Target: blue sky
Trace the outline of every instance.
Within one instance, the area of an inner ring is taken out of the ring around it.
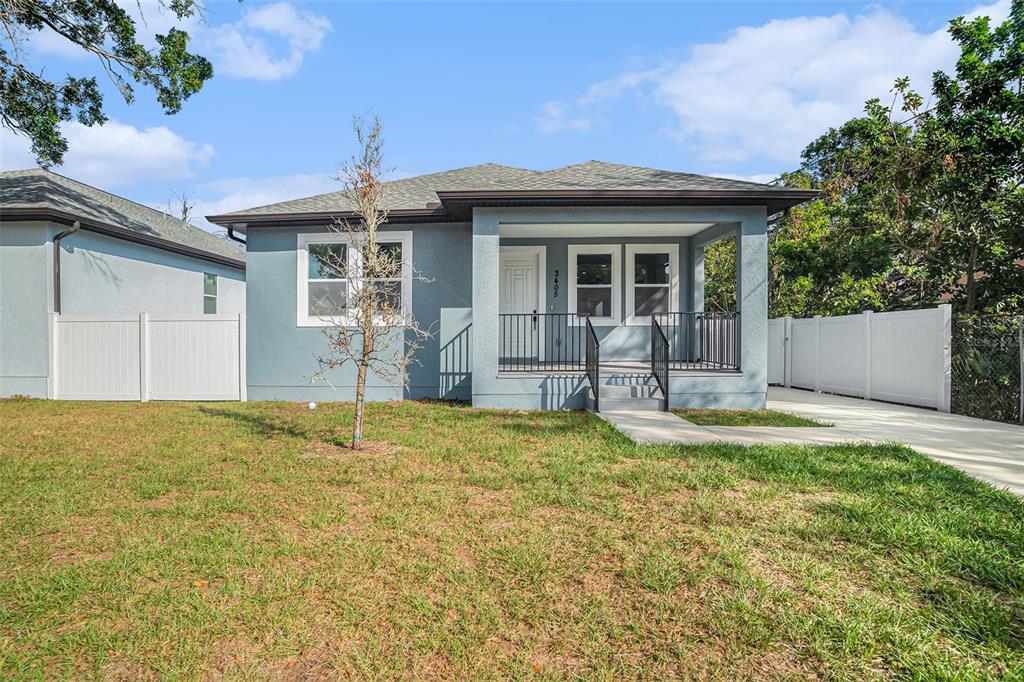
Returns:
[[[923,92],[933,69],[950,67],[957,53],[944,31],[949,18],[963,14],[1007,15],[1009,2],[814,3],[810,2],[620,3],[411,3],[212,1],[204,24],[190,23],[196,49],[214,62],[215,78],[175,116],[166,117],[145,90],[130,107],[102,77],[110,122],[101,128],[67,127],[72,149],[61,172],[129,198],[162,208],[175,192],[189,194],[203,214],[226,211],[337,189],[329,177],[354,149],[350,125],[352,114],[375,113],[384,120],[389,165],[398,177],[487,162],[543,169],[594,159],[677,170],[766,180],[798,165],[800,149],[826,129],[858,113],[868,96],[885,97],[895,76],[910,75]],[[97,71],[93,60],[49,35],[26,36],[29,58],[51,75]],[[4,130],[0,140],[4,170],[33,164],[25,143]],[[165,30],[173,21],[146,0],[144,35]]]

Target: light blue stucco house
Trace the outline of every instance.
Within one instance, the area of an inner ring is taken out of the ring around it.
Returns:
[[[50,371],[49,314],[110,316],[146,313],[174,315],[245,312],[245,253],[240,245],[217,237],[164,213],[40,168],[0,173],[0,397],[19,394],[46,398]]]
[[[402,384],[371,377],[367,399],[433,398],[470,400],[477,406],[533,409],[583,408],[616,409],[692,406],[764,407],[766,397],[767,271],[767,217],[813,197],[815,193],[761,184],[592,161],[544,172],[488,164],[389,182],[389,216],[381,240],[394,244],[426,281],[410,278],[401,284],[402,306],[436,334]],[[326,275],[317,258],[326,248],[343,255],[345,238],[328,228],[334,218],[352,217],[342,191],[207,218],[247,237],[247,397],[304,401],[352,400],[355,372],[353,367],[340,367],[329,383],[309,383],[325,344],[319,300],[344,301],[347,282]],[[727,237],[737,238],[737,310],[711,314],[703,311],[703,250],[708,244]]]

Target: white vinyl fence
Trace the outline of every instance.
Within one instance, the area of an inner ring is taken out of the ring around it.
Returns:
[[[87,316],[50,314],[50,340],[49,397],[58,399],[101,400],[245,400],[245,314],[177,315],[144,314],[128,316]]]
[[[768,379],[769,383],[866,398],[930,407],[946,412],[950,411],[951,365],[951,309],[949,305],[941,305],[936,308],[882,313],[865,312],[859,315],[797,319],[785,317],[768,320]]]

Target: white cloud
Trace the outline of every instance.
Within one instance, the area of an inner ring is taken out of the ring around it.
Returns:
[[[944,27],[932,32],[920,32],[905,19],[881,8],[874,8],[853,17],[843,14],[774,20],[760,26],[736,28],[724,41],[694,46],[686,60],[668,62],[659,68],[626,73],[592,85],[578,101],[574,110],[562,107],[554,121],[584,120],[602,103],[631,90],[675,112],[675,124],[668,134],[692,149],[704,161],[735,162],[756,158],[792,164],[804,146],[827,129],[861,112],[866,99],[887,96],[896,78],[909,75],[914,88],[926,96],[930,89],[931,75],[937,69],[951,69],[959,52]],[[970,16],[987,15],[1000,22],[1009,14],[1009,0],[971,9]],[[553,125],[545,133],[560,129]]]
[[[27,39],[22,45],[23,47],[27,45],[30,51],[58,56],[70,59],[85,59],[93,55],[82,47],[68,40],[51,29],[44,27],[43,29],[26,33]]]
[[[311,173],[286,175],[260,178],[238,177],[207,183],[199,187],[196,193],[189,193],[189,199],[196,202],[193,224],[215,232],[219,228],[205,220],[206,215],[215,215],[340,190],[342,186],[327,172],[321,174]],[[165,211],[167,200],[151,204]]]
[[[195,165],[206,165],[214,154],[212,145],[187,140],[164,126],[141,129],[112,120],[104,124],[90,127],[74,122],[63,124],[60,128],[69,141],[69,150],[65,157],[65,164],[52,170],[84,182],[107,189],[143,180],[188,178],[193,176]],[[37,166],[26,138],[3,128],[0,132],[0,145],[2,149],[0,164],[4,170]]]
[[[590,129],[592,124],[590,119],[582,117],[566,117],[568,107],[564,102],[550,101],[543,106],[541,116],[535,118],[535,122],[542,133],[547,134],[568,131],[585,131]]]
[[[585,106],[616,97],[627,91],[649,83],[654,82],[663,77],[668,66],[649,70],[636,72],[628,72],[617,77],[596,83],[590,86],[584,96],[577,100],[578,105]]]
[[[215,67],[219,72],[238,77],[265,80],[274,80],[296,73],[301,66],[306,54],[318,51],[326,34],[333,29],[327,18],[307,11],[298,11],[289,2],[246,8],[238,22],[216,26],[201,38],[212,47],[215,57]],[[285,40],[287,44],[286,55],[275,55],[262,33]]]
[[[318,51],[327,33],[333,29],[327,17],[296,9],[289,1],[255,6],[243,6],[241,18],[235,22],[208,24],[195,16],[179,19],[157,0],[117,0],[135,21],[137,37],[140,43],[152,49],[156,46],[155,36],[176,27],[188,32],[192,39],[192,49],[213,61],[215,74],[262,80],[275,80],[297,73],[306,55]],[[29,44],[35,52],[66,57],[82,57],[90,54],[51,31],[44,30],[30,34]]]

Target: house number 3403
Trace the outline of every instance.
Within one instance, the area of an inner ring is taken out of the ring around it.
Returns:
[[[556,298],[558,297],[559,287],[559,270],[555,270],[553,280],[553,297]]]

